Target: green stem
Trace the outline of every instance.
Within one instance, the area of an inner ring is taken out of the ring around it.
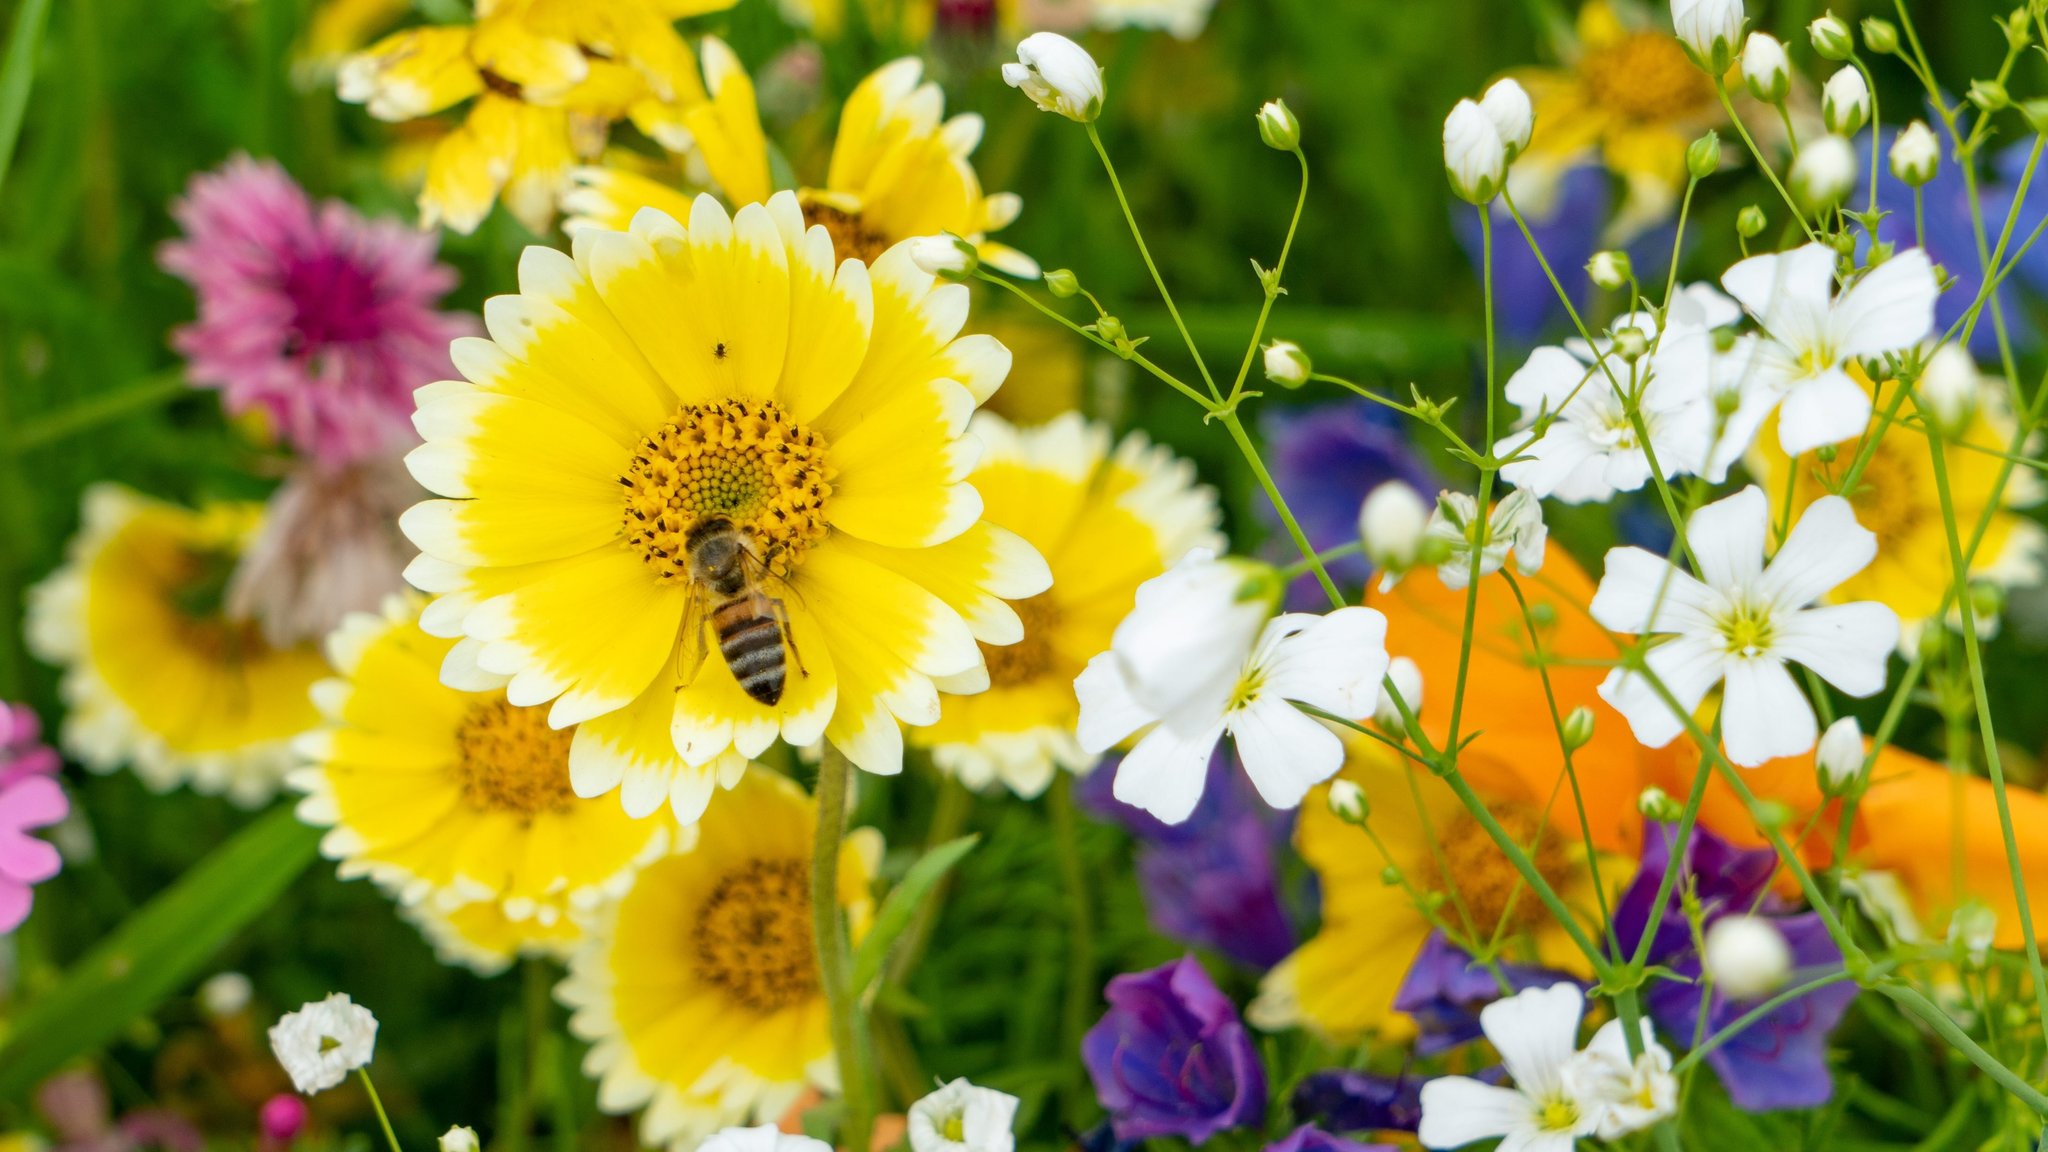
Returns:
[[[149,377],[129,387],[95,396],[66,408],[32,419],[23,420],[11,436],[13,449],[20,453],[38,448],[141,411],[154,408],[173,399],[189,390],[181,371],[175,370]]]
[[[44,36],[51,0],[25,0],[16,11],[4,58],[0,63],[0,186],[4,186],[24,118],[34,78],[36,58]]]
[[[1077,812],[1072,793],[1074,777],[1064,771],[1057,773],[1050,792],[1049,811],[1064,884],[1068,910],[1067,971],[1061,1017],[1062,1052],[1078,1052],[1097,998],[1094,938],[1094,911],[1091,896],[1093,888],[1080,849]],[[1063,1096],[1063,1114],[1068,1124],[1078,1126],[1085,1118],[1092,1096],[1074,1083]]]
[[[834,747],[827,742],[819,768],[815,796],[817,815],[811,874],[812,931],[819,964],[820,983],[828,1004],[830,1030],[840,1075],[844,1112],[840,1136],[846,1152],[869,1152],[874,1113],[865,1031],[859,1020],[861,1010],[850,991],[850,948],[839,899],[839,862],[847,825],[848,801],[853,765]]]
[[[1819,237],[1807,221],[1800,207],[1782,183],[1770,161],[1763,154],[1733,106],[1723,77],[1715,76],[1712,80],[1717,95],[1727,117],[1757,164],[1791,211],[1793,217],[1810,241],[1819,242]]]
[[[1346,604],[1345,598],[1319,559],[1316,551],[1281,494],[1234,410],[1225,409],[1217,414],[1217,418],[1223,425],[1253,471],[1256,480],[1272,504],[1305,562],[1309,564],[1334,608],[1343,608]]]
[[[1234,403],[1240,396],[1259,347],[1272,307],[1282,290],[1280,285],[1303,212],[1309,185],[1309,169],[1305,156],[1298,147],[1293,152],[1299,163],[1301,174],[1301,182],[1296,203],[1277,263],[1271,273],[1271,283],[1265,286],[1264,297],[1251,339],[1226,403]]]
[[[357,1068],[358,1075],[372,1105],[388,1144],[392,1152],[403,1152],[380,1097],[369,1075],[366,1064]]]
[[[1094,123],[1090,122],[1085,125],[1089,139],[1101,161],[1133,238],[1158,292],[1212,396],[1219,404],[1223,398],[1173,300],[1144,239],[1113,165]]]

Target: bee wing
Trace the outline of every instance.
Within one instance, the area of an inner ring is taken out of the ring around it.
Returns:
[[[689,587],[676,650],[677,678],[680,686],[686,687],[694,683],[708,657],[709,647],[707,632],[709,621],[707,593],[701,585],[692,580]]]

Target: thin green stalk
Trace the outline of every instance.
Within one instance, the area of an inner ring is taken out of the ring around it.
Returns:
[[[1491,813],[1453,763],[1440,775],[1499,848],[1557,922],[1586,956],[1595,973],[1604,980],[1609,971],[1604,953],[1589,938],[1583,927],[1520,846]]]
[[[2041,1116],[2048,1117],[2048,1098],[1979,1045],[1936,1005],[1914,988],[1886,980],[1875,985],[1874,990],[1898,1003],[1905,1010],[1919,1018],[1987,1075]]]
[[[385,1108],[368,1072],[367,1065],[357,1067],[358,1075],[372,1105],[391,1152],[403,1152]]]
[[[34,78],[36,60],[47,24],[51,0],[25,0],[16,11],[4,58],[0,60],[0,187],[4,187],[19,136]]]
[[[1770,161],[1763,154],[1734,107],[1728,93],[1724,77],[1713,75],[1712,80],[1715,91],[1729,121],[1735,129],[1755,161],[1791,211],[1793,218],[1810,241],[1818,242],[1819,238],[1805,217],[1799,205],[1782,183]]]
[[[1784,1005],[1822,988],[1855,979],[1845,970],[1838,970],[1786,989],[1761,1002],[1729,1024],[1696,1043],[1688,1053],[1673,1065],[1672,1075],[1682,1076],[1711,1053]]]
[[[1175,389],[1208,411],[1216,411],[1217,402],[1195,390],[1141,355],[1128,353],[1048,306],[1006,278],[979,271],[975,274],[977,279],[1003,288],[1027,303],[1044,315],[1107,351],[1138,364],[1154,376]]]
[[[1171,296],[1145,241],[1109,156],[1094,123],[1084,124],[1090,141],[1102,163],[1136,245],[1168,312],[1181,335],[1196,366],[1216,401],[1222,404],[1223,398]]]
[[[839,901],[839,861],[847,823],[852,764],[828,742],[819,766],[815,797],[817,814],[811,873],[812,931],[819,964],[820,985],[828,1004],[830,1032],[838,1065],[844,1109],[840,1138],[847,1152],[869,1152],[875,1109],[865,1031],[860,1022],[861,1009],[850,989],[850,947]]]
[[[1068,910],[1067,972],[1061,1015],[1061,1051],[1078,1052],[1097,998],[1092,887],[1080,850],[1077,813],[1072,793],[1073,777],[1069,772],[1057,773],[1050,792],[1049,812],[1060,862]],[[1074,1083],[1063,1096],[1063,1114],[1069,1124],[1078,1125],[1085,1119],[1093,1097]]]
[[[1319,559],[1316,551],[1281,494],[1234,410],[1224,409],[1217,416],[1253,471],[1256,480],[1274,507],[1290,537],[1304,559],[1310,566],[1334,608],[1343,608],[1346,604],[1345,598]]]
[[[1304,153],[1297,147],[1292,151],[1300,165],[1301,181],[1296,203],[1277,263],[1271,271],[1270,283],[1264,286],[1264,299],[1245,355],[1226,402],[1231,405],[1239,399],[1255,358],[1273,305],[1282,291],[1281,282],[1304,209],[1309,186],[1309,168]]]
[[[69,407],[31,419],[24,419],[12,435],[13,450],[23,452],[40,448],[133,414],[159,406],[189,391],[181,371],[175,370],[146,378],[131,386],[89,397]]]

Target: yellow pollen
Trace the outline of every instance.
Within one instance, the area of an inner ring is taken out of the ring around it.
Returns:
[[[892,244],[888,236],[867,226],[858,214],[819,204],[808,204],[802,207],[806,225],[823,225],[831,236],[837,260],[858,259],[871,266]]]
[[[1713,89],[1707,77],[1688,59],[1680,43],[1669,34],[1652,31],[1633,32],[1616,43],[1588,52],[1577,69],[1596,106],[1637,123],[1660,123],[1703,109],[1713,100]]]
[[[672,420],[641,441],[619,481],[624,489],[623,530],[626,545],[637,552],[663,583],[688,579],[686,542],[689,531],[707,517],[721,517],[750,534],[771,569],[785,576],[796,559],[829,531],[823,508],[831,495],[834,471],[827,463],[824,439],[790,417],[773,401],[728,400],[708,405],[685,405]]]
[[[948,1115],[943,1119],[940,1130],[945,1139],[952,1142],[964,1142],[964,1116],[958,1113]]]
[[[1538,1120],[1539,1125],[1543,1130],[1561,1132],[1574,1130],[1578,1122],[1579,1114],[1576,1105],[1568,1098],[1560,1096],[1545,1100],[1539,1109]]]
[[[464,800],[476,809],[509,813],[528,821],[541,814],[567,812],[576,801],[569,779],[568,758],[574,729],[557,730],[548,727],[545,708],[515,706],[502,698],[473,706],[456,731],[457,757],[454,771]]]
[[[1528,931],[1549,918],[1546,910],[1483,826],[1468,813],[1460,812],[1437,830],[1441,846],[1441,863],[1449,878],[1438,886],[1456,892],[1458,901],[1470,916],[1472,930],[1487,936],[1503,925],[1511,933]],[[1528,853],[1538,873],[1555,890],[1563,887],[1570,877],[1571,863],[1565,839],[1548,827],[1538,809],[1522,804],[1509,803],[1492,806],[1492,814],[1511,839]]]
[[[1745,604],[1737,607],[1732,614],[1717,621],[1728,653],[1750,657],[1758,655],[1771,647],[1774,635],[1768,607],[1756,607]]]
[[[1891,441],[1880,440],[1858,481],[1856,488],[1847,494],[1857,514],[1857,521],[1877,535],[1882,551],[1889,552],[1887,545],[1906,540],[1939,511],[1926,499],[1932,485],[1919,465],[1920,454],[1908,455],[1905,449]],[[1837,459],[1854,459],[1860,445],[1843,444]],[[1817,491],[1808,497],[1809,501],[1821,494]]]
[[[691,942],[700,977],[748,1009],[765,1015],[816,997],[820,987],[810,923],[808,861],[801,859],[753,859],[724,874],[698,911]]]
[[[1050,638],[1062,619],[1059,607],[1047,592],[1011,604],[1023,623],[1024,637],[1015,644],[1000,646],[982,644],[981,648],[992,687],[1011,687],[1030,682],[1059,670],[1058,654]]]

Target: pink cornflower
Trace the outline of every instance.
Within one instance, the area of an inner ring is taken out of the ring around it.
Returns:
[[[11,932],[27,918],[33,902],[33,886],[54,877],[61,868],[61,858],[51,845],[29,835],[29,831],[61,821],[69,812],[69,802],[54,778],[60,764],[56,752],[41,742],[37,716],[24,706],[0,702],[0,932]]]
[[[171,209],[185,236],[160,248],[160,266],[192,285],[199,298],[199,319],[173,333],[173,346],[188,359],[191,382],[220,390],[231,414],[259,408],[294,447],[328,465],[341,464],[386,451],[410,438],[414,389],[453,374],[447,348],[452,339],[478,331],[473,316],[436,310],[440,297],[456,284],[455,272],[435,260],[436,237],[391,221],[369,220],[339,200],[316,203],[275,163],[237,155],[216,172],[197,174]]]

